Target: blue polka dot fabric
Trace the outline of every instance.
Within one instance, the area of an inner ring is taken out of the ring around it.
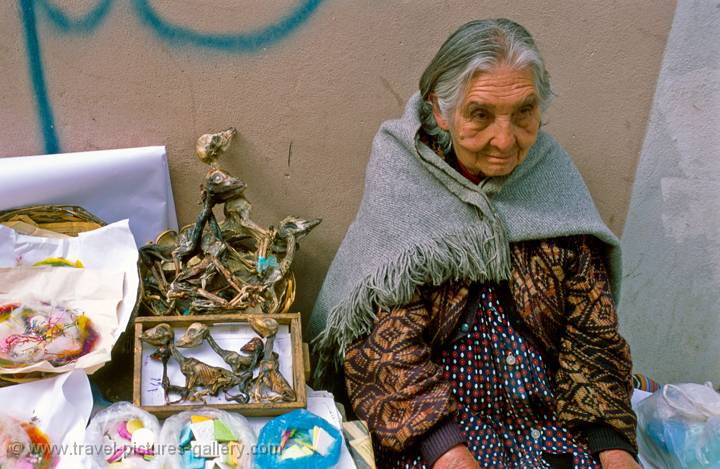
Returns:
[[[573,436],[558,423],[554,415],[554,399],[548,376],[541,356],[510,324],[492,286],[481,286],[480,301],[473,326],[461,325],[460,330],[467,334],[461,339],[447,345],[436,361],[443,369],[444,378],[452,384],[454,395],[462,407],[455,418],[480,466],[486,468],[549,468],[553,467],[542,457],[543,453],[571,455],[574,469],[600,469],[599,465],[585,446],[574,440]],[[403,454],[379,451],[377,467],[404,468],[426,468],[427,466],[416,451]]]

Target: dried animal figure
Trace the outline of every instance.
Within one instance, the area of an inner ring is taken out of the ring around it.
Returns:
[[[260,363],[260,370],[258,375],[252,386],[251,394],[256,402],[273,401],[279,401],[281,400],[290,402],[296,400],[296,395],[294,391],[287,381],[279,371],[279,366],[278,355],[273,352],[274,340],[280,325],[275,319],[255,316],[248,319],[251,328],[258,334],[266,339],[264,347],[263,359]]]
[[[252,339],[241,348],[242,354],[221,348],[214,339],[210,333],[210,329],[206,324],[198,323],[193,323],[187,329],[184,335],[176,342],[176,346],[182,348],[196,347],[201,345],[203,341],[207,341],[209,346],[229,365],[236,375],[248,370],[252,370],[256,367],[263,350],[263,343],[261,339],[256,337]]]
[[[323,220],[318,218],[310,220],[307,220],[291,216],[289,216],[282,220],[273,240],[273,250],[277,252],[284,251],[285,255],[278,265],[271,265],[264,273],[264,278],[263,283],[266,287],[270,297],[269,302],[268,312],[273,312],[277,309],[279,302],[279,298],[275,289],[275,285],[285,278],[290,271],[290,267],[294,258],[298,240],[303,238],[315,227]]]
[[[170,325],[165,322],[144,332],[143,339],[152,345],[157,344],[165,344],[169,349],[172,356],[180,366],[180,370],[186,378],[184,389],[181,399],[172,403],[183,401],[198,386],[204,387],[202,391],[195,392],[190,396],[190,400],[201,400],[206,395],[216,396],[220,390],[225,392],[235,386],[242,383],[242,379],[225,368],[211,366],[191,357],[186,357],[179,353],[174,343],[174,334]]]
[[[166,276],[165,271],[168,267],[174,272],[174,268],[172,262],[172,250],[174,246],[166,246],[154,243],[140,247],[139,252],[140,261],[143,267],[143,278],[142,278],[144,290],[142,300],[146,308],[155,315],[161,315],[166,314],[168,307],[168,302],[166,297],[169,287]]]
[[[252,209],[252,204],[242,194],[239,197],[229,200],[224,204],[223,208],[225,219],[221,224],[221,229],[223,233],[246,233],[256,240],[258,240],[267,235],[267,230],[263,228],[249,217]]]
[[[161,380],[161,387],[164,393],[164,401],[166,405],[170,403],[170,398],[169,400],[170,393],[174,393],[184,397],[187,393],[184,387],[171,384],[167,375],[167,363],[171,355],[170,348],[167,346],[159,346],[154,353],[151,354],[151,358],[161,361],[163,368],[163,376]]]
[[[180,272],[180,263],[192,257],[200,252],[200,243],[205,225],[209,224],[211,231],[218,240],[222,240],[222,233],[212,211],[215,205],[237,197],[245,190],[246,184],[239,179],[220,169],[211,169],[206,176],[201,195],[202,203],[202,208],[196,220],[194,227],[190,230],[189,237],[181,239],[180,243],[172,253],[176,268],[176,276]]]
[[[291,402],[296,400],[296,394],[279,370],[279,363],[277,359],[271,359],[260,361],[260,371],[251,389],[251,395],[256,402],[277,401],[282,401]]]
[[[176,392],[184,396],[186,395],[185,388],[171,384],[167,375],[167,364],[171,354],[169,346],[175,336],[169,324],[163,323],[143,332],[141,336],[141,340],[156,347],[158,349],[150,356],[161,361],[163,368],[163,374],[161,382],[161,386],[163,390],[165,403],[169,404],[169,396],[170,392]]]
[[[230,394],[226,391],[224,391],[224,395],[226,400],[231,400],[240,403],[247,403],[250,399],[250,395],[247,390],[248,384],[252,381],[253,377],[253,370],[246,370],[236,375],[239,380],[240,381],[238,385],[239,391],[237,394]]]
[[[259,337],[254,337],[244,345],[241,347],[240,351],[248,355],[253,356],[253,361],[250,366],[251,369],[254,369],[262,356],[264,351],[264,345],[262,341]]]
[[[320,223],[319,219],[306,220],[295,217],[285,217],[276,228],[261,226],[251,218],[252,205],[244,193],[246,186],[244,182],[219,168],[218,159],[230,146],[237,130],[230,128],[221,132],[205,134],[197,140],[195,153],[199,160],[211,166],[203,182],[201,193],[201,209],[194,223],[185,227],[178,233],[171,231],[162,233],[155,242],[141,249],[141,272],[144,289],[142,303],[144,309],[154,315],[204,313],[223,313],[236,311],[274,313],[288,306],[288,297],[295,296],[290,269],[298,242]],[[212,208],[222,203],[224,219],[217,221]]]
[[[189,393],[197,386],[202,386],[204,389],[191,395],[189,400],[203,400],[203,396],[208,395],[216,396],[220,390],[226,391],[235,386],[241,383],[241,379],[225,368],[211,366],[192,357],[186,357],[179,353],[173,342],[169,346],[173,357],[180,365],[180,370],[186,378],[185,390]]]
[[[174,339],[174,334],[171,326],[165,322],[144,331],[141,336],[141,340],[149,344],[157,347],[169,345]]]
[[[250,326],[257,334],[266,339],[264,347],[264,354],[263,359],[268,360],[272,358],[273,346],[275,336],[279,328],[279,324],[275,319],[256,316],[251,316],[248,320]]]
[[[248,322],[252,329],[259,335],[265,338],[278,332],[279,325],[276,319],[259,316],[251,316],[248,318]]]
[[[235,128],[231,127],[223,131],[217,133],[205,134],[198,138],[195,149],[195,156],[204,163],[216,169],[217,165],[217,158],[228,149],[237,132]]]
[[[176,342],[176,346],[180,348],[189,348],[201,346],[208,334],[209,336],[209,327],[201,323],[192,323],[186,330],[184,334]]]
[[[234,288],[237,292],[241,292],[241,288],[237,283],[232,275],[222,263],[220,258],[228,246],[221,241],[214,239],[204,250],[206,256],[193,265],[188,264],[175,279],[172,286],[177,287],[177,285],[183,282],[188,283],[205,290],[219,274],[223,276],[228,285]]]
[[[286,216],[280,223],[278,229],[278,239],[283,241],[290,247],[290,236],[297,243],[305,237],[318,225],[322,222],[322,218],[317,218],[308,220],[292,216]],[[284,251],[280,246],[273,247],[279,252]]]

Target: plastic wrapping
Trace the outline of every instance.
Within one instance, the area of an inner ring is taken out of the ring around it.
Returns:
[[[30,449],[30,440],[28,436],[17,421],[7,416],[0,415],[0,467],[13,467],[19,460],[24,458],[29,455]]]
[[[45,361],[54,367],[62,366],[75,361],[81,356],[91,352],[98,341],[99,335],[92,321],[84,314],[72,308],[67,308],[62,305],[39,302],[16,302],[0,304],[0,314],[3,318],[0,328],[0,365],[7,369],[26,366]]]
[[[707,469],[720,467],[720,394],[713,389],[710,383],[703,385],[687,383],[675,385],[666,385],[649,397],[639,403],[637,407],[638,423],[638,441],[641,454],[651,463],[661,469]]]
[[[323,469],[335,466],[340,458],[342,436],[339,431],[324,419],[308,411],[301,409],[277,417],[267,423],[260,432],[256,460],[257,466],[261,469]],[[293,435],[311,435],[315,427],[319,427],[326,432],[328,436],[334,440],[323,451],[313,450],[311,454],[299,457],[289,457],[285,449]]]
[[[157,418],[128,402],[117,402],[97,413],[91,420],[86,430],[85,447],[96,449],[87,457],[85,466],[89,469],[98,469],[110,467],[110,462],[122,460],[126,468],[149,469],[155,469],[160,467],[158,455],[154,454],[158,450],[157,442],[159,441],[161,428]],[[143,429],[148,438],[138,438],[137,429]],[[154,441],[155,445],[149,445],[148,441]]]
[[[176,414],[166,419],[161,430],[160,439],[160,446],[163,450],[159,460],[163,467],[170,469],[187,469],[193,466],[188,465],[185,453],[196,451],[207,456],[211,454],[217,454],[227,464],[228,458],[232,456],[238,463],[234,466],[229,463],[226,467],[241,469],[252,469],[254,461],[253,453],[257,443],[257,438],[246,418],[241,415],[220,410],[205,407],[186,411]],[[194,423],[192,418],[197,416],[222,420],[239,443],[239,454],[233,456],[234,450],[225,443],[206,443],[194,448],[190,449],[197,440],[193,435],[183,434],[190,430],[189,426]],[[195,440],[191,443],[187,443],[191,439]]]
[[[0,415],[0,468],[47,469],[54,467],[57,462],[53,457],[51,453],[50,443],[47,436],[39,429],[30,422],[23,422],[4,415]]]

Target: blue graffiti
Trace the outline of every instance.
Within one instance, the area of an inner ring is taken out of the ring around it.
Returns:
[[[216,49],[231,52],[248,53],[273,44],[283,39],[296,30],[310,18],[324,0],[301,0],[293,10],[273,23],[253,31],[236,33],[219,34],[199,32],[189,28],[173,24],[163,19],[151,5],[151,0],[133,0],[133,6],[142,23],[150,28],[162,39],[174,44]],[[54,121],[52,106],[48,96],[37,27],[36,6],[42,9],[49,22],[63,33],[88,33],[98,28],[112,8],[113,0],[98,0],[94,8],[80,18],[72,18],[50,0],[19,0],[22,20],[24,28],[28,56],[29,70],[45,144],[45,151],[49,154],[61,152]]]
[[[33,0],[20,0],[22,22],[23,22],[29,65],[29,70],[36,102],[41,127],[45,144],[45,153],[49,154],[60,153],[60,148],[54,122],[52,107],[48,98],[41,55],[40,45],[37,32],[35,8]]]
[[[150,4],[151,0],[132,0],[139,16],[145,24],[149,26],[161,37],[175,44],[190,44],[195,46],[239,52],[250,52],[279,41],[301,26],[315,11],[323,0],[301,0],[298,6],[287,15],[274,23],[256,31],[244,33],[215,34],[198,32],[188,28],[169,23],[159,16]]]
[[[99,0],[96,6],[85,15],[79,18],[73,18],[64,13],[63,10],[47,0],[35,0],[38,6],[41,7],[52,24],[62,31],[68,33],[86,33],[94,30],[100,25],[110,10],[112,5],[112,0]]]

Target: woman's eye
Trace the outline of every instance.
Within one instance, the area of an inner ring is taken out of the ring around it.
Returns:
[[[489,118],[489,114],[485,111],[481,111],[476,111],[473,115],[474,119],[480,120],[484,120]]]
[[[535,108],[533,105],[529,105],[521,108],[520,111],[521,115],[526,116],[530,115],[534,112]]]
[[[534,106],[524,106],[518,110],[515,116],[516,122],[525,122],[529,120],[533,116],[534,112]]]

